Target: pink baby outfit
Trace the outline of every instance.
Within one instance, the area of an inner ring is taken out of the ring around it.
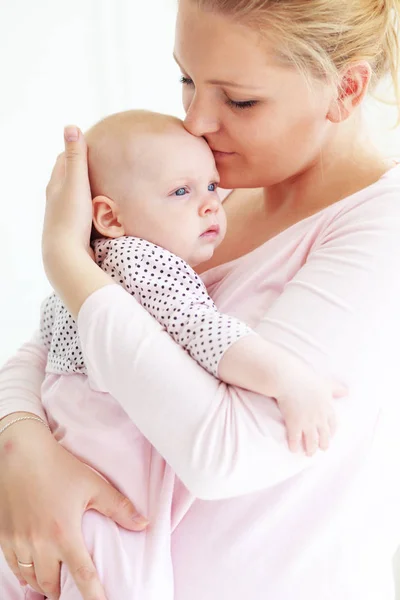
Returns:
[[[172,555],[175,600],[360,600],[394,600],[391,558],[400,540],[398,416],[398,344],[400,329],[400,167],[396,167],[371,186],[290,227],[248,255],[205,273],[203,279],[218,308],[244,321],[264,337],[303,358],[321,372],[334,376],[349,385],[349,396],[337,401],[338,430],[329,450],[310,458],[288,452],[286,434],[279,410],[273,400],[222,384],[198,365],[130,295],[117,285],[110,285],[90,296],[79,313],[78,328],[89,376],[105,392],[110,393],[177,474],[171,501]],[[29,411],[44,417],[39,395],[46,358],[45,347],[35,340],[23,347],[1,372],[1,416],[17,411]],[[67,398],[77,393],[73,378],[63,377],[61,391]],[[156,574],[159,558],[156,543],[145,557]],[[132,483],[133,500],[142,492]],[[113,574],[100,566],[103,579]],[[87,536],[93,532],[88,521]],[[114,469],[120,469],[117,456]]]

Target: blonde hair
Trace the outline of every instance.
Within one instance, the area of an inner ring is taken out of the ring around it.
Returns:
[[[399,30],[400,0],[194,0],[204,10],[214,10],[233,17],[243,23],[256,28],[262,33],[268,28],[268,34],[276,34],[283,57],[293,63],[305,73],[329,78],[336,83],[340,83],[340,74],[346,66],[358,61],[368,61],[373,72],[370,89],[373,91],[377,84],[384,76],[389,75],[393,83],[396,105],[400,110],[400,88],[398,79],[399,59]]]

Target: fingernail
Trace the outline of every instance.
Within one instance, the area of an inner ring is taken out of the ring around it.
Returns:
[[[69,142],[74,142],[78,140],[79,136],[79,132],[76,126],[66,126],[64,130],[64,136],[66,141]]]
[[[133,522],[140,526],[146,527],[149,523],[149,520],[142,516],[143,515],[135,514],[132,518]]]

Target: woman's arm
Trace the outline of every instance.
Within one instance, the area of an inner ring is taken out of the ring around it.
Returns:
[[[111,240],[97,240],[94,249],[96,263],[138,301],[166,330],[173,340],[185,349],[203,368],[223,382],[266,396],[275,398],[285,420],[289,447],[296,452],[302,444],[308,454],[314,454],[318,447],[327,449],[334,427],[333,397],[344,396],[345,391],[325,378],[320,376],[304,362],[283,349],[254,333],[243,321],[218,311],[203,282],[188,264],[175,255],[152,244],[132,237],[127,248],[125,238]],[[46,332],[45,339],[50,338],[54,319],[54,303],[51,298],[42,309],[43,321],[41,330]],[[165,265],[167,288],[162,302],[159,277],[154,277],[154,273],[160,272],[160,263]]]
[[[75,577],[76,583],[84,599],[94,598],[106,599],[91,558],[86,549],[81,533],[82,512],[92,508],[110,517],[127,529],[141,531],[146,525],[130,502],[95,473],[61,447],[43,425],[33,420],[25,420],[8,427],[0,436],[0,553],[3,552],[10,568],[22,584],[27,583],[48,597],[56,597],[59,592],[60,562],[65,562]],[[44,378],[47,353],[37,333],[32,340],[22,346],[0,371],[0,428],[18,417],[35,415],[46,421],[46,415],[41,402],[41,386]],[[32,558],[36,569],[18,569],[17,558],[30,562]]]
[[[238,495],[274,485],[320,460],[327,460],[336,452],[350,451],[356,437],[372,429],[382,403],[381,389],[371,390],[378,379],[370,369],[375,368],[379,374],[390,358],[390,349],[382,345],[380,354],[376,346],[398,338],[398,309],[400,303],[400,206],[397,190],[339,217],[328,229],[319,246],[313,250],[307,262],[265,315],[257,330],[266,339],[301,357],[320,373],[336,377],[351,387],[350,397],[337,402],[339,428],[330,450],[311,459],[290,453],[287,448],[284,426],[276,405],[262,397],[219,382],[206,372],[179,347],[132,297],[117,286],[108,286],[94,293],[84,304],[79,315],[78,324],[87,366],[98,384],[117,398],[130,417],[165,458],[192,492],[202,498],[212,499]],[[368,352],[383,359],[382,364],[369,365]],[[369,402],[364,401],[366,391]]]
[[[12,413],[21,412],[30,413],[35,415],[46,421],[46,415],[41,402],[41,386],[44,381],[47,352],[40,340],[39,334],[37,331],[31,341],[23,345],[17,352],[0,370],[0,419],[4,418]]]
[[[47,203],[46,216],[44,256],[54,247],[58,256],[47,265],[51,281],[72,313],[79,311],[78,325],[86,363],[97,384],[117,398],[127,413],[195,495],[209,500],[244,494],[275,485],[319,461],[329,461],[352,451],[356,438],[372,431],[382,404],[382,388],[377,384],[385,369],[390,374],[388,342],[399,338],[398,311],[400,303],[400,209],[398,186],[342,215],[332,223],[304,266],[265,315],[257,330],[263,337],[302,358],[318,372],[334,377],[351,386],[350,398],[337,401],[339,428],[329,451],[310,458],[291,454],[287,447],[284,425],[274,402],[217,381],[188,356],[132,297],[118,286],[109,285],[110,280],[90,259],[85,250],[87,210],[79,181],[79,173],[88,172],[80,140],[67,150],[67,156],[74,156],[78,169],[71,163],[62,189],[53,181]],[[367,356],[372,349],[377,365],[371,365]],[[52,242],[54,231],[61,235]]]

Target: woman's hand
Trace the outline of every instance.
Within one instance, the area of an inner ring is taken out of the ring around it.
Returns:
[[[52,286],[75,319],[83,303],[93,292],[114,282],[93,262],[90,250],[90,235],[92,227],[92,202],[88,171],[87,148],[83,134],[75,127],[67,127],[64,134],[65,144],[65,152],[58,157],[48,186],[42,242],[43,263],[48,278]]]
[[[147,524],[127,498],[123,496],[103,479],[60,446],[42,425],[33,421],[24,421],[9,427],[0,437],[0,546],[11,569],[21,583],[25,582],[51,599],[58,598],[60,593],[60,563],[65,563],[73,576],[84,600],[104,600],[105,596],[91,558],[84,544],[81,529],[82,516],[86,510],[94,509],[111,518],[121,526],[133,531],[142,531]],[[32,568],[18,566],[17,560],[24,563],[34,563]]]
[[[55,164],[46,192],[47,198],[42,241],[43,251],[47,250],[51,253],[56,245],[67,241],[78,249],[88,252],[90,247],[90,236],[92,224],[92,200],[88,173],[87,148],[84,136],[78,128],[71,126],[64,129],[65,152],[59,155]]]

